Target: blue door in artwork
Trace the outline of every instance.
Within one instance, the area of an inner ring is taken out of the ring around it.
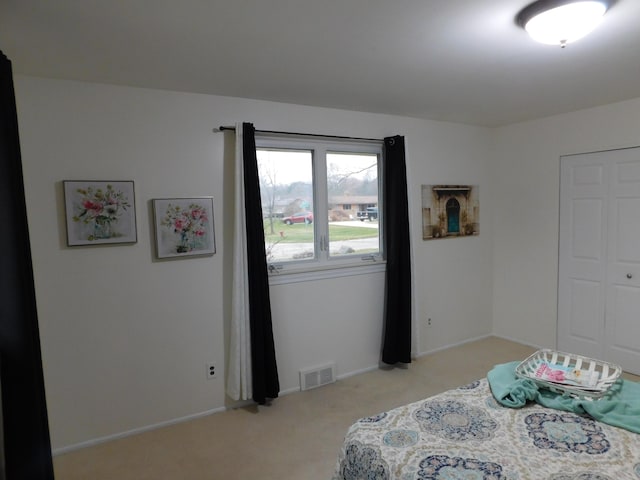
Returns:
[[[460,232],[460,226],[459,222],[460,216],[460,203],[454,198],[452,198],[447,201],[446,207],[447,217],[447,234],[456,234]]]

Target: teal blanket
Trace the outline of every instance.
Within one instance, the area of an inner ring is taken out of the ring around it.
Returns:
[[[515,369],[519,362],[512,362],[504,364],[497,365],[486,375],[494,398],[505,407],[516,408],[523,407],[527,402],[532,401],[549,408],[588,415],[596,420],[640,434],[640,383],[619,379],[605,396],[597,400],[584,400],[565,395],[558,394],[546,389],[540,389],[532,380],[516,378]]]

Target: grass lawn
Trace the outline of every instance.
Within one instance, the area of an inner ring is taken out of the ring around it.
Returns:
[[[265,226],[265,239],[267,243],[272,243],[278,241],[278,243],[304,243],[313,241],[314,225],[301,223],[301,224],[286,225],[280,221],[275,221],[273,227],[275,233],[271,236],[269,222],[267,219],[264,224]],[[354,239],[378,237],[378,229],[363,227],[342,226],[331,224],[329,226],[329,236],[331,241],[350,240]]]

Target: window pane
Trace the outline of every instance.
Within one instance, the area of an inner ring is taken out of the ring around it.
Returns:
[[[268,149],[257,149],[257,155],[265,238],[265,246],[268,263],[311,259],[315,258],[313,194],[312,151]]]
[[[376,255],[380,253],[378,202],[378,156],[374,154],[327,153],[327,182],[329,225],[329,248],[330,256],[359,255]]]

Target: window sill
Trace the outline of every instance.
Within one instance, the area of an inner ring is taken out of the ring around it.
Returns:
[[[308,269],[304,271],[292,271],[288,272],[284,271],[269,275],[269,286],[329,279],[334,278],[380,273],[384,273],[386,269],[386,262],[382,261],[364,265],[357,265],[322,267],[314,269]]]

